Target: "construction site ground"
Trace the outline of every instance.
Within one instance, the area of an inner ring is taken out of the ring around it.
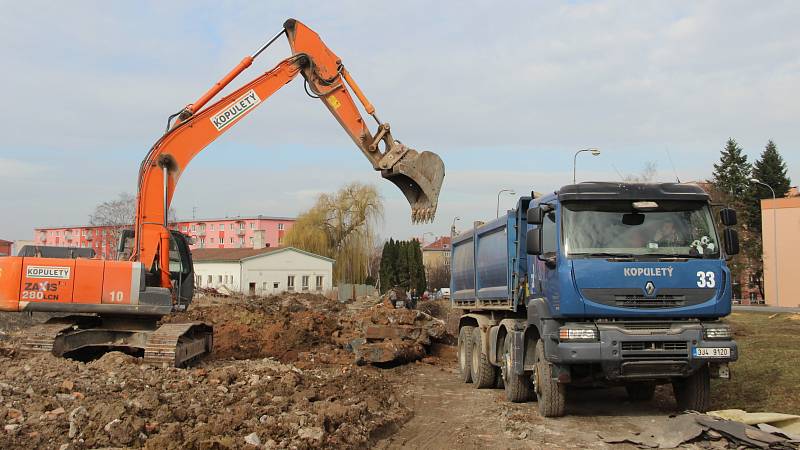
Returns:
[[[21,331],[47,317],[0,314],[0,415],[4,428],[0,434],[0,448],[204,448],[464,448],[621,448],[602,441],[600,434],[647,430],[657,427],[675,411],[669,386],[660,387],[653,403],[629,403],[623,388],[568,390],[568,417],[547,420],[537,415],[535,402],[512,404],[505,401],[502,389],[477,390],[459,381],[452,338],[444,338],[428,347],[428,356],[414,363],[379,366],[355,364],[349,343],[359,338],[366,319],[375,322],[390,312],[374,298],[344,305],[313,294],[264,298],[199,298],[188,312],[169,317],[170,321],[203,320],[215,327],[215,352],[189,369],[147,365],[133,356],[114,351],[94,360],[67,360],[44,354],[30,356],[19,352]],[[443,303],[422,304],[422,308],[452,325],[456,314]],[[687,444],[687,448],[724,448],[724,441]],[[724,404],[714,404],[717,408],[744,407],[723,394]],[[778,318],[783,327],[800,326],[800,321]],[[799,411],[774,409],[788,414]],[[746,321],[746,313],[734,317]],[[747,329],[750,338],[757,330]]]

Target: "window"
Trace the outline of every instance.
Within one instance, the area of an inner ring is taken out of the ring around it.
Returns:
[[[554,210],[544,214],[543,222],[541,226],[542,230],[542,255],[553,254],[556,252],[557,241],[556,240],[556,219]]]
[[[242,246],[244,245],[244,239],[245,238],[241,237],[239,239],[239,245]]]
[[[278,223],[277,228],[280,231],[284,230],[284,224],[282,223]]]
[[[307,276],[302,276],[302,290],[306,291],[309,287],[309,276],[305,275]]]
[[[191,230],[192,232],[196,231],[196,227],[193,223],[193,225],[191,225]]]
[[[232,243],[234,242],[234,238],[232,237],[229,238],[229,243],[233,244]]]
[[[294,290],[294,286],[295,276],[293,275],[289,275],[287,279],[287,290],[292,291]]]
[[[240,222],[239,224],[239,228],[240,230],[244,230],[245,228],[245,224],[244,222]]]
[[[200,275],[198,275],[194,278],[196,278],[196,283],[198,287],[202,285],[202,276]]]
[[[273,285],[273,289],[278,289],[279,287],[279,282],[274,282]]]
[[[255,229],[255,222],[250,222],[250,229]]]
[[[262,290],[266,290],[267,288],[267,282],[263,282],[262,285]]]
[[[252,247],[254,243],[254,237],[251,236],[249,239],[249,242]]]
[[[231,223],[229,229],[232,230],[234,229],[234,225],[235,224]]]
[[[188,231],[188,227],[186,226],[182,226],[181,228],[182,232],[186,232]]]
[[[210,284],[212,283],[212,275],[208,275],[207,278],[207,283]]]
[[[211,237],[213,238],[210,238],[210,242],[212,245],[215,241],[215,238]]]
[[[321,291],[323,287],[323,276],[316,276],[316,289],[317,291]]]
[[[205,239],[204,237],[200,237],[199,240],[199,246],[200,248],[204,248],[205,244]]]
[[[210,231],[214,231],[215,229],[215,227],[212,223],[210,226]]]
[[[218,277],[218,283],[222,283],[223,281],[223,277],[224,276],[220,275]]]

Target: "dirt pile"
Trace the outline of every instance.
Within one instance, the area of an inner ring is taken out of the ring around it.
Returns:
[[[0,414],[4,427],[0,434],[0,448],[86,448],[128,446],[158,449],[175,448],[243,448],[250,444],[274,448],[351,448],[363,446],[407,417],[408,411],[399,404],[388,381],[381,372],[355,366],[305,370],[270,359],[239,361],[208,361],[193,369],[178,369],[140,364],[137,358],[115,352],[87,364],[43,355],[30,358],[0,358],[3,370],[0,374]]]
[[[285,363],[293,363],[302,368],[331,364],[348,364],[353,358],[344,345],[357,335],[351,327],[348,312],[342,304],[319,295],[305,294],[287,294],[287,295],[256,298],[201,299],[195,302],[188,312],[165,317],[165,322],[203,321],[214,326],[214,346],[211,359],[245,359],[271,357]]]

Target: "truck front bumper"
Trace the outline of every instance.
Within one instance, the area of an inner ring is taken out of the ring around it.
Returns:
[[[732,340],[704,340],[703,326],[710,325],[691,321],[690,323],[673,323],[653,325],[653,328],[643,327],[641,323],[595,323],[599,336],[599,341],[589,342],[562,342],[550,338],[546,351],[548,360],[561,367],[578,364],[588,364],[599,365],[602,369],[604,377],[609,380],[658,379],[687,376],[707,365],[712,368],[712,375],[727,376],[727,363],[738,359],[738,350],[736,342]],[[715,349],[704,351],[695,349]]]

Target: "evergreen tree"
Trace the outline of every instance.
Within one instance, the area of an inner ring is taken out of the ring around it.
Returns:
[[[396,282],[396,272],[395,268],[396,260],[396,248],[395,241],[390,238],[390,240],[384,244],[381,258],[380,269],[381,293],[384,293],[393,287]]]
[[[421,247],[418,241],[395,241],[391,238],[384,246],[380,265],[381,287],[382,294],[396,286],[409,291],[416,289],[417,294],[421,294],[426,288],[425,270],[422,261]]]
[[[409,262],[407,249],[408,245],[408,241],[397,241],[397,254],[396,267],[397,285],[408,291],[411,287],[409,281],[410,262]]]
[[[719,164],[715,164],[709,191],[713,201],[725,204],[738,210],[741,215],[746,195],[749,191],[750,185],[751,166],[747,160],[747,156],[742,153],[742,149],[733,138],[730,137],[721,153]],[[731,271],[734,294],[737,298],[741,296],[741,283],[749,282],[743,279],[744,268],[751,266],[744,252],[732,258],[728,265]],[[741,224],[745,221],[741,218],[735,227],[739,232],[743,242],[747,242],[747,231]]]
[[[763,279],[763,260],[761,204],[761,199],[772,199],[772,191],[767,187],[758,183],[751,183],[747,194],[746,203],[744,207],[744,219],[748,232],[749,238],[743,241],[743,250],[749,260],[754,282],[763,299],[764,294]],[[768,185],[774,189],[776,198],[784,198],[790,187],[791,182],[787,174],[787,167],[774,142],[770,139],[759,159],[754,164],[752,171],[752,177]]]
[[[753,164],[752,177],[770,186],[775,192],[776,199],[785,197],[789,190],[791,182],[787,174],[787,167],[774,142],[770,139],[759,159]],[[761,233],[761,199],[772,199],[772,191],[764,185],[751,182],[747,198],[748,202],[745,213],[747,226],[751,230]]]
[[[724,149],[722,150],[719,164],[714,164],[714,169],[712,182],[717,191],[727,193],[735,204],[741,205],[744,195],[748,192],[751,167],[747,160],[747,156],[742,153],[742,149],[733,138],[729,138]]]

